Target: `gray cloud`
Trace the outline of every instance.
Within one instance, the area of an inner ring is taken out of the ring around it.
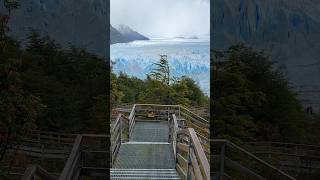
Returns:
[[[125,24],[142,33],[150,37],[162,37],[185,36],[191,36],[195,35],[198,36],[209,35],[210,23],[210,0],[111,0],[111,25]]]

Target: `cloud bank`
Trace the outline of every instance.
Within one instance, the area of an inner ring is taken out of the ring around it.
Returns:
[[[111,24],[116,26],[120,24],[124,24],[130,26],[135,30],[149,37],[164,37],[187,36],[209,36],[210,32],[210,0],[111,0],[110,4],[111,6]]]

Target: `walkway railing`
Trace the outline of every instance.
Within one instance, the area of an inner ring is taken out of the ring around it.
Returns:
[[[177,136],[178,136],[177,140],[176,149],[176,158],[177,162],[176,167],[178,173],[183,180],[192,179],[201,179],[210,180],[210,166],[208,160],[202,147],[199,138],[198,138],[196,133],[193,128],[186,128],[188,129],[179,130]]]
[[[32,165],[28,167],[23,176],[21,179],[22,180],[33,180],[37,179],[52,180],[57,180],[57,177],[54,176],[49,173],[41,167],[37,165]]]
[[[277,180],[294,180],[295,178],[289,175],[273,166],[244,149],[227,140],[219,139],[214,139],[211,144],[215,147],[212,155],[211,161],[213,162],[215,174],[214,173],[215,178],[221,180],[225,179],[229,179],[236,178],[234,179],[259,180],[270,180],[268,179]]]
[[[111,149],[110,147],[111,153],[111,164],[112,166],[115,161],[116,157],[122,142],[130,141],[129,140],[129,119],[123,115],[121,114],[119,114],[115,122],[111,128],[111,132],[110,130],[111,136]]]
[[[170,137],[170,142],[172,146],[174,154],[175,160],[177,157],[176,158],[177,153],[176,147],[177,145],[177,132],[178,134],[179,127],[176,116],[175,115],[174,113],[172,116],[172,118],[167,118],[169,119]]]
[[[20,145],[19,146],[19,153],[23,153],[29,156],[36,157],[44,159],[48,158],[51,159],[66,159],[68,156],[72,148],[74,140],[76,136],[77,135],[71,134],[57,133],[53,132],[41,131],[33,131],[31,134],[26,137],[23,138]],[[9,148],[9,152],[14,152],[14,148],[10,149]]]
[[[257,156],[268,162],[285,171],[290,172],[294,174],[305,174],[303,173],[312,174],[320,174],[320,146],[301,144],[292,143],[274,142],[246,142],[246,146],[248,150]]]
[[[174,114],[176,115],[178,124],[179,124],[186,127],[193,128],[197,134],[197,135],[200,140],[201,145],[202,145],[207,157],[210,157],[210,145],[209,141],[210,133],[209,127],[210,129],[209,121],[203,118],[184,107],[179,105],[169,105],[147,104],[134,104],[132,108],[131,112],[129,116],[129,136],[131,135],[135,122],[135,120],[137,116],[141,117],[146,116],[146,114],[150,111],[155,112],[157,118],[162,118],[167,119],[170,115]]]
[[[66,164],[58,180],[73,180],[78,179],[81,177],[88,177],[86,176],[93,177],[91,176],[106,177],[108,170],[110,168],[109,159],[110,154],[108,141],[109,137],[108,135],[97,135],[83,134],[81,135],[77,135],[73,148]]]

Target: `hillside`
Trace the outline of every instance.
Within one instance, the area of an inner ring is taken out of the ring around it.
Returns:
[[[117,28],[117,29],[128,41],[141,40],[148,40],[150,39],[141,34],[133,30],[128,26],[124,25],[119,25]]]
[[[129,42],[120,32],[111,25],[110,26],[110,44],[121,43],[125,43]]]

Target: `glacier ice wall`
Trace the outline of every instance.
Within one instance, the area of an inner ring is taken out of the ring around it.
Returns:
[[[122,43],[111,45],[110,50],[111,60],[116,63],[113,69],[116,73],[124,72],[130,76],[134,76],[142,79],[146,78],[146,74],[150,73],[155,67],[153,64],[159,61],[161,55],[167,55],[172,75],[176,77],[187,76],[195,80],[202,90],[204,92],[209,96],[210,88],[210,46],[208,40],[200,39],[153,39],[148,41],[136,41],[129,43]]]

